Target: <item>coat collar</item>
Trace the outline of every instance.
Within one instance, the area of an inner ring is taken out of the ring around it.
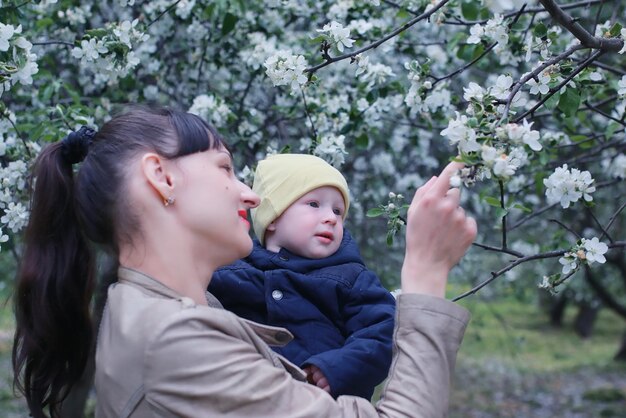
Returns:
[[[122,284],[129,285],[153,297],[161,297],[165,299],[170,299],[179,300],[184,305],[190,306],[195,304],[191,299],[180,295],[177,292],[151,277],[136,270],[124,267],[119,267],[118,272],[118,283]],[[242,318],[238,317],[239,320],[246,323],[266,344],[280,347],[285,345],[293,339],[293,335],[285,328],[277,327],[261,324]],[[210,293],[206,291],[208,306],[212,308],[224,309],[220,302]]]
[[[305,274],[312,271],[327,267],[351,263],[363,264],[356,242],[353,239],[347,229],[344,229],[344,235],[338,250],[330,256],[319,259],[312,259],[299,256],[283,248],[277,253],[265,249],[258,240],[254,239],[254,246],[252,252],[245,260],[245,261],[262,270],[287,269],[296,272]]]
[[[153,296],[158,296],[169,299],[173,299],[183,301],[189,299],[179,294],[174,290],[155,279],[139,271],[124,267],[119,267],[118,272],[118,282],[120,283],[127,284],[139,289],[143,292]],[[209,292],[205,292],[205,296],[209,307],[224,309],[219,301]]]

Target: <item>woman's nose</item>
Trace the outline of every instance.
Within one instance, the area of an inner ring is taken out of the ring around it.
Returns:
[[[239,182],[241,189],[241,199],[248,208],[253,208],[257,207],[260,203],[260,199],[258,195],[254,192],[246,185],[240,181]]]

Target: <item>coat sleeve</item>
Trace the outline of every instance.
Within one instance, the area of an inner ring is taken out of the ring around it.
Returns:
[[[320,368],[329,382],[331,393],[334,397],[341,395],[355,395],[370,399],[376,386],[387,377],[392,355],[392,338],[394,323],[395,301],[391,295],[381,284],[377,276],[369,270],[363,270],[343,297],[341,309],[341,316],[345,325],[343,330],[346,340],[343,347],[311,356],[304,364],[313,364]]]
[[[262,323],[266,322],[266,305],[264,291],[264,278],[261,272],[240,260],[233,264],[217,270],[213,275],[207,290],[218,299],[224,308],[240,316],[250,320]]]
[[[404,295],[400,297],[395,332],[394,357],[390,377],[376,407],[361,397],[341,396],[336,400],[319,388],[296,380],[259,353],[261,348],[242,340],[236,333],[245,326],[233,319],[232,325],[214,321],[198,313],[199,309],[190,309],[165,320],[154,332],[145,354],[143,369],[146,401],[156,416],[189,417],[199,418],[221,416],[237,417],[310,418],[342,417],[349,418],[397,418],[401,417],[424,418],[439,418],[446,415],[450,377],[454,366],[456,356],[469,316],[466,310],[446,300],[417,295]]]

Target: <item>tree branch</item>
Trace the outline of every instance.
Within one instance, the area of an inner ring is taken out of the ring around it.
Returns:
[[[616,52],[622,49],[624,42],[621,38],[610,38],[596,37],[591,34],[573,18],[568,14],[553,0],[538,0],[556,21],[576,37],[585,47],[597,49],[606,52]]]
[[[403,25],[377,41],[374,42],[353,52],[336,57],[329,57],[322,63],[304,70],[305,73],[313,74],[320,69],[336,62],[357,56],[359,54],[375,48],[406,30],[420,21],[428,18],[447,3],[451,0],[442,0],[431,9],[428,11],[412,19]]]
[[[569,251],[569,249],[564,250],[561,249],[538,254],[519,258],[496,272],[491,272],[491,277],[488,279],[482,282],[468,291],[461,294],[451,300],[455,302],[468,296],[476,293],[481,289],[495,280],[495,279],[519,265],[527,262],[535,260],[559,257]],[[626,241],[617,241],[608,245],[609,249],[620,248],[626,247]],[[571,275],[566,276],[568,279]]]

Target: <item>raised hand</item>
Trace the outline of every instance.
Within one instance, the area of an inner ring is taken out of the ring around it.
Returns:
[[[435,176],[417,190],[408,210],[407,221],[405,259],[403,264],[401,277],[403,293],[420,293],[444,297],[448,274],[450,270],[460,259],[476,237],[477,227],[474,219],[466,215],[464,210],[459,206],[460,190],[456,188],[450,188],[450,177],[463,167],[462,163],[452,162],[446,166],[439,176]]]

